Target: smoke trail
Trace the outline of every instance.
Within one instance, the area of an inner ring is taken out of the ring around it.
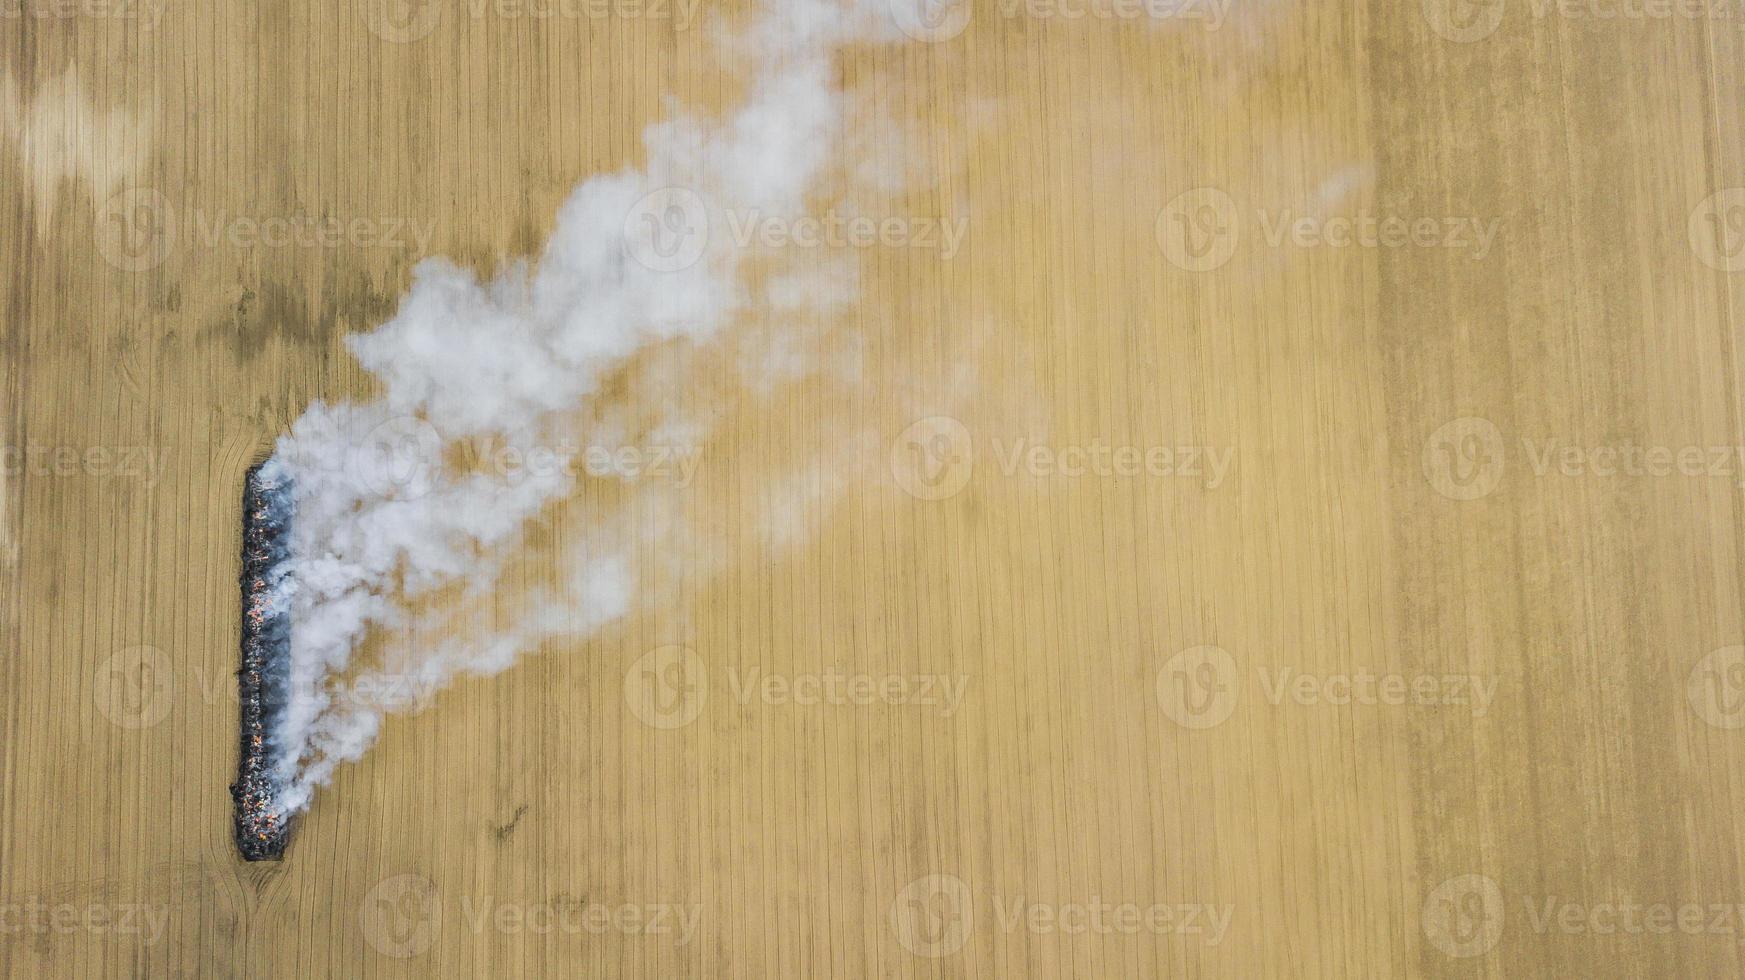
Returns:
[[[648,129],[643,167],[588,179],[564,203],[544,254],[487,280],[444,260],[425,261],[395,317],[349,343],[353,354],[381,382],[382,396],[367,403],[313,404],[278,444],[267,473],[292,480],[297,493],[292,560],[281,597],[292,610],[291,697],[273,744],[279,801],[286,810],[301,809],[337,766],[359,757],[373,741],[384,713],[406,705],[348,696],[338,679],[362,670],[400,678],[410,692],[428,693],[462,673],[495,674],[543,639],[594,632],[648,599],[644,583],[632,581],[628,532],[600,519],[565,556],[566,580],[505,631],[469,636],[467,615],[490,591],[534,518],[578,489],[574,466],[526,467],[512,481],[465,461],[469,446],[532,452],[542,447],[597,444],[640,434],[667,445],[706,436],[708,416],[673,381],[692,377],[685,359],[755,312],[804,326],[838,315],[856,296],[854,270],[827,263],[770,275],[764,289],[753,289],[749,264],[767,259],[724,234],[723,210],[796,218],[833,168],[850,99],[836,87],[833,54],[844,44],[887,35],[883,11],[829,0],[779,0],[723,49],[756,67],[746,104],[716,123],[683,116]],[[353,657],[371,634],[393,629],[417,634],[378,668],[359,668]],[[678,535],[679,510],[650,489],[635,536]]]

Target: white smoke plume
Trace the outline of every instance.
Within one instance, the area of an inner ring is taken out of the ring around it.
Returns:
[[[635,528],[625,529],[629,506],[593,520],[561,560],[568,579],[505,629],[481,631],[472,616],[525,545],[528,525],[578,489],[575,467],[524,467],[513,481],[466,461],[478,445],[533,455],[543,447],[624,443],[693,444],[707,435],[709,392],[697,392],[696,351],[721,352],[737,323],[807,336],[853,303],[857,289],[853,266],[826,260],[792,270],[725,233],[724,210],[798,218],[829,175],[861,162],[838,159],[854,100],[838,87],[834,55],[843,45],[891,36],[885,9],[847,0],[775,0],[721,49],[753,70],[746,103],[719,121],[682,117],[649,128],[642,167],[586,180],[570,195],[538,260],[513,264],[489,280],[441,259],[423,262],[395,317],[349,343],[355,356],[381,383],[381,397],[365,403],[313,404],[278,444],[268,471],[294,484],[293,558],[281,595],[291,614],[291,698],[272,745],[280,806],[300,810],[339,765],[363,755],[393,703],[343,694],[344,677],[393,676],[426,693],[463,674],[494,674],[546,639],[592,633],[649,599],[650,584],[633,580],[631,554],[639,540],[684,538],[681,510],[652,488],[638,498]],[[356,662],[373,635],[396,630],[415,635],[368,666]]]

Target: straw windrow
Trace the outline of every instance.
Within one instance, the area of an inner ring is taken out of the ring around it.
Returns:
[[[240,755],[237,781],[230,787],[235,807],[235,838],[245,860],[275,860],[281,857],[291,834],[290,816],[277,805],[270,738],[285,710],[289,689],[290,623],[281,588],[290,553],[289,537],[293,506],[290,481],[273,475],[268,464],[258,464],[247,473],[243,502],[241,665],[238,676],[240,700]]]

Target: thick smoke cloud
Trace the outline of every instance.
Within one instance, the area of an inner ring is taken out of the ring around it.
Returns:
[[[521,467],[512,481],[476,462],[477,446],[531,457],[547,447],[625,443],[692,446],[708,436],[709,417],[688,352],[725,349],[736,330],[760,337],[748,381],[840,367],[810,364],[806,345],[772,341],[770,331],[803,334],[847,310],[858,293],[855,268],[839,259],[765,269],[771,258],[726,234],[728,214],[799,217],[830,175],[865,163],[839,159],[856,102],[838,87],[834,55],[844,44],[886,39],[891,29],[883,7],[813,0],[772,0],[773,5],[721,44],[726,57],[753,70],[747,102],[721,120],[679,117],[648,129],[641,168],[587,179],[564,204],[544,253],[487,279],[445,260],[425,261],[394,318],[350,342],[353,354],[380,382],[381,397],[365,403],[313,404],[280,442],[270,465],[296,485],[295,557],[282,594],[293,614],[291,702],[273,747],[286,809],[301,809],[338,766],[364,754],[386,713],[412,706],[460,674],[494,674],[548,638],[589,634],[657,598],[654,584],[634,579],[632,552],[650,540],[688,543],[687,571],[707,563],[709,548],[690,536],[669,488],[649,488],[618,512],[597,518],[557,558],[566,574],[509,627],[480,631],[469,617],[525,543],[528,526],[591,476],[574,466]],[[815,460],[797,472],[791,493],[812,498],[844,479],[845,463]],[[369,665],[357,661],[373,635],[397,630],[417,636]],[[806,518],[803,506],[788,512],[772,536],[791,540]],[[407,693],[405,698],[347,696],[359,690]]]

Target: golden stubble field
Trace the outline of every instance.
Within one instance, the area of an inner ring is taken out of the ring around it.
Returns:
[[[964,220],[957,247],[861,247],[860,394],[807,382],[745,399],[673,492],[729,546],[705,556],[666,545],[639,558],[669,593],[644,615],[440,693],[319,798],[282,865],[242,865],[228,838],[240,476],[309,401],[370,391],[341,341],[391,314],[418,258],[442,254],[481,271],[537,251],[567,190],[586,175],[632,164],[666,97],[719,109],[738,93],[710,53],[707,6],[578,3],[0,3],[0,638],[0,972],[16,976],[1726,976],[1741,973],[1745,744],[1741,389],[1734,302],[1745,263],[1740,23],[1720,7],[1427,2],[1165,4],[1165,19],[1079,16],[1073,4],[978,2],[961,34],[846,53],[842,74],[890,110],[866,144],[914,158],[928,179],[883,203],[902,222]],[[774,499],[769,459],[815,456],[835,502],[776,543],[743,518]],[[845,416],[875,437],[849,441],[825,421]],[[556,572],[523,562],[510,591]],[[613,491],[587,485],[582,512]]]

